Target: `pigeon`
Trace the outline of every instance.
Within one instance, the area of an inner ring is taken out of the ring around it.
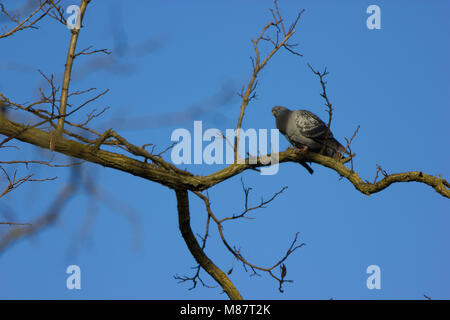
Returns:
[[[345,148],[335,139],[330,131],[327,137],[327,131],[328,127],[318,116],[307,110],[296,110],[292,111],[282,106],[276,106],[272,108],[272,113],[276,119],[276,125],[279,130],[287,139],[291,144],[301,151],[309,150],[315,152],[320,152],[325,142],[324,155],[331,157],[336,158],[342,153],[348,154]]]

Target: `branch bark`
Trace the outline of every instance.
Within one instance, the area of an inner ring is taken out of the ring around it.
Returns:
[[[78,29],[75,27],[71,29],[72,34],[70,42],[66,60],[60,101],[59,116],[56,129],[53,137],[50,142],[50,150],[54,152],[54,147],[55,141],[61,138],[63,132],[64,122],[66,112],[70,80],[71,80],[72,65],[76,56],[75,53],[76,46],[83,18],[87,6],[90,0],[82,0],[78,17],[80,25],[80,29]]]
[[[246,170],[267,166],[258,157],[255,163],[250,163],[248,158],[242,163],[234,163],[223,169],[206,176],[198,176],[178,173],[166,170],[160,167],[131,158],[122,154],[96,149],[90,146],[69,139],[61,138],[55,143],[55,151],[77,158],[129,173],[174,189],[187,189],[193,191],[203,191]],[[279,153],[279,163],[290,162],[300,163],[304,161],[316,163],[332,169],[352,183],[357,190],[366,195],[370,195],[382,191],[394,183],[407,182],[418,182],[431,186],[438,194],[450,199],[450,184],[445,179],[426,174],[421,171],[413,171],[387,175],[381,180],[375,183],[366,182],[354,171],[345,166],[345,159],[341,161],[309,151],[300,153],[290,150]],[[0,116],[0,133],[9,137],[44,148],[49,149],[50,133],[39,129],[19,124]]]
[[[216,280],[231,300],[243,300],[242,296],[224,272],[213,263],[204,252],[198,243],[192,231],[190,224],[190,217],[188,193],[186,189],[177,189],[176,192],[179,221],[179,228],[188,248],[195,259],[204,270]]]

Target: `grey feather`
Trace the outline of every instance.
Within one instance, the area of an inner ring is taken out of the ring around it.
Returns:
[[[328,127],[318,116],[307,110],[296,110],[292,111],[282,106],[276,106],[271,110],[276,119],[276,126],[280,131],[288,140],[292,144],[298,148],[306,147],[313,152],[320,152],[324,143],[325,145],[324,154],[331,157],[335,157],[340,153],[347,153],[345,149],[333,136],[331,130],[327,136]]]

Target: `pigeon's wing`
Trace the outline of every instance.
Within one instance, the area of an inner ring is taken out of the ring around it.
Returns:
[[[344,147],[334,138],[332,132],[330,131],[327,137],[327,132],[328,126],[318,117],[314,114],[306,110],[295,110],[295,125],[297,126],[297,130],[305,137],[310,139],[323,146],[326,137],[327,139],[325,151],[325,154],[332,157],[338,152],[344,153],[348,153]]]
[[[318,142],[322,142],[325,139],[328,126],[318,117],[314,114],[309,111],[305,110],[294,110],[295,122],[297,128],[302,135]],[[330,138],[334,135],[330,132],[328,136]]]

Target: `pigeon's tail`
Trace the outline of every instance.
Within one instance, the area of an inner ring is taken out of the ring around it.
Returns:
[[[330,139],[328,139],[326,150],[326,155],[331,157],[335,158],[339,157],[339,154],[345,154],[349,155],[349,153],[344,146],[342,146],[334,137]]]

